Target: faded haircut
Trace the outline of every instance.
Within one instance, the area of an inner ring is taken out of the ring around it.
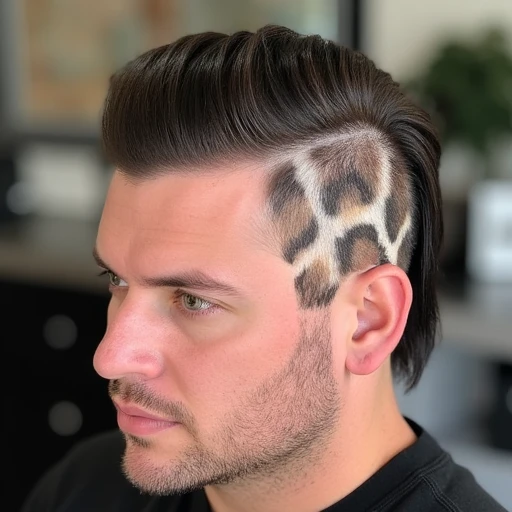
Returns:
[[[414,296],[404,335],[392,355],[393,373],[411,389],[418,382],[436,341],[439,318],[436,290],[438,257],[443,231],[438,176],[440,144],[429,115],[411,102],[392,78],[361,53],[317,36],[304,36],[281,26],[266,26],[254,33],[243,31],[229,35],[210,32],[191,35],[142,54],[113,75],[103,110],[102,138],[107,158],[130,179],[145,180],[170,172],[186,172],[211,167],[215,163],[252,159],[273,164],[268,180],[268,214],[273,222],[284,260],[294,266],[296,291],[302,309],[328,307],[345,275],[384,263],[391,263],[405,269],[411,282]]]

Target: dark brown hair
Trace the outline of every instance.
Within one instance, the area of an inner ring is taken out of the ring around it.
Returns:
[[[215,162],[245,157],[263,160],[272,156],[308,150],[317,169],[344,161],[343,176],[333,179],[322,190],[326,198],[335,187],[351,186],[363,204],[372,190],[372,177],[364,176],[364,169],[373,165],[369,159],[360,170],[361,154],[352,149],[358,144],[336,144],[337,138],[362,134],[384,155],[400,197],[407,197],[407,213],[396,200],[386,205],[387,211],[397,216],[411,215],[411,226],[398,264],[406,270],[413,286],[414,299],[403,337],[392,356],[395,375],[404,379],[410,389],[417,383],[435,343],[438,320],[436,285],[438,257],[443,231],[438,176],[440,147],[437,135],[428,114],[412,103],[388,74],[378,69],[365,55],[316,36],[302,36],[284,27],[267,26],[254,33],[241,31],[231,35],[209,32],[184,37],[171,44],[148,51],[129,63],[112,77],[103,112],[102,129],[103,144],[108,158],[119,170],[134,179],[147,179],[168,172],[208,166]],[[314,307],[327,304],[334,292],[325,288],[311,292],[326,267],[315,261],[315,274],[297,277],[296,284],[305,287],[303,304]],[[291,189],[272,182],[269,196],[288,199],[295,186],[299,198],[304,192],[293,180],[290,165],[285,163],[274,173],[289,181]],[[376,264],[389,261],[372,226],[361,226],[347,234],[353,237],[363,230],[366,242],[374,240],[376,250],[368,250],[369,255],[375,254]],[[306,228],[306,246],[317,228],[312,220]],[[338,259],[348,251],[337,239]],[[340,147],[353,152],[350,158],[340,157]],[[324,205],[326,216],[333,209],[332,205]]]

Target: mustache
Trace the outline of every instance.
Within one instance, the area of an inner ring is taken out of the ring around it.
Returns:
[[[194,419],[190,413],[182,403],[169,401],[150,392],[144,384],[136,382],[123,382],[119,379],[109,381],[108,388],[108,392],[111,399],[118,398],[124,402],[128,402],[141,407],[149,412],[160,415],[193,428],[194,423]]]

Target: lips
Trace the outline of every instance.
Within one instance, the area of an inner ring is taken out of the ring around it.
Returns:
[[[114,402],[117,412],[117,418],[119,427],[123,432],[137,436],[143,436],[152,435],[179,425],[179,423],[168,420],[147,412],[137,407],[133,406]]]

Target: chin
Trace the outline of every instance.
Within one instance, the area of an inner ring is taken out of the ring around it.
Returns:
[[[194,468],[195,464],[190,464],[183,460],[184,454],[181,458],[176,453],[172,454],[164,449],[156,440],[128,436],[126,448],[122,463],[122,470],[128,481],[145,494],[155,495],[159,496],[181,494],[205,487],[205,483],[201,477]]]
[[[128,448],[124,456],[122,464],[122,470],[127,480],[144,493],[154,495],[166,495],[178,493],[179,489],[174,489],[168,483],[172,481],[169,477],[169,462],[159,462],[148,453],[142,454],[139,447]]]

